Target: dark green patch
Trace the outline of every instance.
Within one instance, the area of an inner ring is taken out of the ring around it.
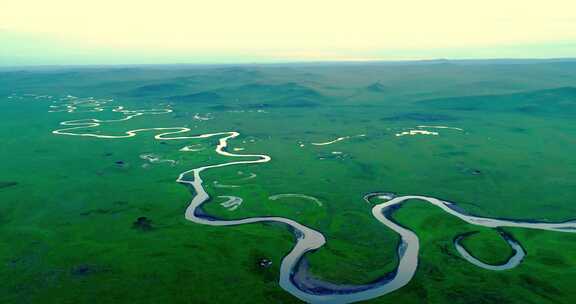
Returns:
[[[16,186],[20,183],[17,182],[9,181],[1,181],[0,184],[0,189],[2,189]]]
[[[424,123],[435,122],[450,122],[458,120],[454,116],[443,114],[427,113],[421,112],[410,112],[406,113],[401,113],[386,117],[385,117],[380,120],[394,122],[411,121]]]

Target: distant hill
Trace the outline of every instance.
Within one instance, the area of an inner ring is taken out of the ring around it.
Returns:
[[[174,83],[161,83],[157,84],[153,84],[141,86],[121,94],[126,96],[135,97],[151,96],[164,95],[173,93],[183,87],[182,85]]]
[[[254,83],[241,86],[236,88],[228,89],[226,93],[236,97],[240,103],[246,106],[260,105],[263,107],[311,107],[318,106],[320,102],[326,99],[323,95],[311,88],[292,82],[287,83],[275,84]]]
[[[515,111],[520,113],[535,114],[559,114],[576,113],[576,87],[563,87],[559,88],[531,91],[510,94],[496,95],[465,96],[422,100],[417,102],[419,105],[439,109],[470,111]]]
[[[266,83],[253,83],[201,92],[184,95],[175,95],[167,97],[168,101],[181,102],[208,103],[213,104],[212,108],[216,110],[269,108],[278,107],[315,107],[328,98],[313,89],[296,83],[291,82],[289,83],[272,84]]]
[[[170,96],[165,99],[176,102],[195,103],[212,103],[222,101],[224,98],[220,94],[209,91],[205,91],[207,92],[202,92],[184,95],[180,95]]]
[[[322,95],[310,88],[294,82],[290,82],[286,83],[276,84],[255,83],[244,85],[231,89],[235,93],[247,96],[253,96],[278,98],[293,97],[303,97],[314,98],[319,97]]]

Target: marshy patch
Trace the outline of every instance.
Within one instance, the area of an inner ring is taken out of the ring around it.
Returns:
[[[471,169],[470,172],[471,175],[481,175],[482,173],[480,170],[476,169]]]
[[[236,107],[228,105],[216,105],[212,106],[209,106],[208,109],[215,111],[229,111],[237,109]]]
[[[96,208],[98,209],[93,209],[81,212],[80,215],[82,216],[101,215],[112,215],[120,213],[124,211],[128,210],[128,208],[121,208],[123,209],[117,208]]]
[[[427,263],[422,263],[422,264],[418,266],[420,267],[421,271],[426,274],[426,277],[434,281],[440,282],[445,281],[447,276],[443,273],[439,267],[433,264]]]
[[[77,277],[84,277],[104,272],[110,270],[106,267],[101,266],[93,264],[80,264],[71,268],[70,273],[72,276]]]
[[[0,189],[8,188],[13,187],[18,185],[20,183],[13,181],[0,181]]]
[[[467,175],[478,176],[483,175],[483,171],[479,170],[481,169],[473,168],[465,168],[461,169],[463,173]]]
[[[271,260],[267,258],[260,258],[257,263],[257,265],[261,268],[268,268],[272,266],[272,260]]]
[[[493,290],[481,288],[478,288],[472,291],[465,286],[459,285],[456,286],[452,286],[441,291],[445,299],[450,299],[450,302],[454,304],[484,304],[499,303],[503,304],[512,303],[517,303],[504,296],[497,290]]]
[[[459,120],[455,117],[450,115],[444,114],[432,113],[411,112],[401,113],[386,117],[380,119],[386,121],[408,121],[423,122],[421,123],[428,122],[443,122],[454,121]]]
[[[552,250],[539,250],[538,255],[538,261],[542,264],[548,267],[561,268],[569,267],[569,264],[563,256]]]
[[[133,221],[132,228],[141,231],[146,232],[150,231],[154,229],[152,222],[152,220],[146,217],[138,217],[134,223]]]
[[[509,131],[514,133],[527,134],[529,133],[529,130],[527,128],[515,127],[511,127],[513,128],[508,128]]]
[[[340,151],[330,151],[332,152],[328,152],[318,153],[316,157],[319,160],[342,160],[349,159],[352,157],[348,154]]]
[[[368,91],[372,92],[381,93],[385,92],[389,89],[386,86],[379,82],[375,82],[365,87],[365,90]]]
[[[553,300],[553,296],[563,295],[563,292],[559,289],[546,281],[540,279],[535,276],[524,274],[519,275],[520,281],[520,285],[526,289],[531,291],[536,294],[546,299]]]
[[[259,250],[255,250],[250,252],[249,257],[249,263],[248,268],[254,273],[260,275],[263,280],[267,282],[274,282],[276,279],[276,274],[274,273],[272,265],[273,265],[272,258],[269,257],[269,255]]]
[[[463,151],[449,151],[447,152],[442,152],[435,155],[437,155],[441,157],[449,158],[454,157],[464,157],[470,154],[469,152]]]

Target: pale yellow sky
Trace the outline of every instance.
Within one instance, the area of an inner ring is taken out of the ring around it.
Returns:
[[[52,47],[65,49],[148,54],[204,54],[212,52],[232,56],[249,53],[255,57],[317,59],[326,58],[371,59],[380,50],[407,50],[488,48],[509,45],[576,42],[576,0],[486,0],[482,1],[450,0],[422,1],[406,0],[356,0],[352,1],[300,0],[281,1],[247,0],[242,1],[202,0],[125,1],[39,0],[0,0],[0,31],[12,34],[0,36],[2,44],[11,46],[11,50],[16,50],[23,39],[14,39],[14,34],[51,42]]]

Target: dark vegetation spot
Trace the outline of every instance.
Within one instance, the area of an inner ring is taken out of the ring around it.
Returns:
[[[155,258],[157,258],[169,256],[170,255],[166,252],[153,252],[147,255],[147,256]]]
[[[446,288],[442,290],[447,303],[458,304],[491,304],[498,303],[500,304],[515,303],[518,301],[512,301],[502,296],[502,292],[498,290],[492,291],[485,291],[481,289],[477,288],[471,290],[469,286],[464,287],[462,286],[451,286],[450,288]]]
[[[428,122],[433,122],[454,121],[458,119],[454,117],[449,115],[441,114],[427,113],[411,112],[406,113],[401,113],[383,118],[380,120],[389,121],[405,121]]]
[[[438,153],[438,156],[445,157],[454,157],[465,156],[469,154],[468,152],[462,151],[450,151],[446,152]]]
[[[80,266],[75,266],[71,271],[73,275],[77,275],[82,276],[90,274],[93,270],[91,266],[89,265],[78,265]]]
[[[350,256],[347,253],[337,249],[330,247],[326,249],[328,249],[330,253],[336,256],[341,257],[347,258]]]
[[[0,181],[0,189],[9,188],[9,187],[13,187],[19,184],[18,182],[10,181]]]
[[[227,105],[216,105],[208,107],[210,110],[217,111],[228,111],[236,109],[235,107]]]
[[[421,271],[426,274],[426,277],[432,280],[440,282],[445,280],[446,276],[442,272],[439,267],[433,264],[429,263],[422,263],[420,266]]]
[[[302,99],[290,99],[288,98],[284,100],[280,100],[276,103],[251,104],[244,105],[243,108],[248,109],[273,108],[310,108],[319,106],[319,104],[312,101],[308,99],[300,98]]]
[[[287,99],[284,103],[279,105],[280,107],[297,108],[310,108],[319,106],[320,105],[314,102],[309,99],[301,98],[297,98],[299,99]]]
[[[201,249],[202,247],[195,243],[185,243],[181,245],[183,246],[182,247],[190,249]]]
[[[261,109],[272,108],[273,106],[272,104],[266,103],[257,103],[253,104],[245,104],[241,106],[240,107],[244,109]]]
[[[454,254],[450,249],[451,247],[452,249],[452,244],[443,244],[438,246],[440,250],[441,253],[451,258],[458,259],[459,257]]]
[[[460,171],[464,174],[468,175],[479,176],[483,174],[483,173],[480,169],[470,168],[461,168]]]
[[[420,301],[420,303],[429,303],[428,298],[428,293],[426,289],[426,285],[419,280],[415,279],[410,282],[410,284],[405,287],[404,287],[406,292],[415,294],[418,298]]]
[[[365,88],[366,90],[372,92],[376,92],[381,93],[386,91],[386,87],[381,83],[380,82],[376,82],[369,85]]]
[[[146,217],[139,217],[133,224],[133,228],[144,232],[149,231],[153,229],[152,222],[152,220]]]
[[[532,106],[528,105],[530,106],[522,106],[515,109],[517,111],[522,113],[531,114],[538,114],[536,113],[542,112],[542,110],[536,106]]]
[[[509,129],[511,132],[520,133],[525,134],[523,133],[528,133],[528,129],[519,127],[513,127]]]
[[[358,161],[354,161],[354,165],[359,169],[361,176],[366,178],[368,179],[372,179],[376,178],[377,174],[377,171],[375,167],[366,163]]]
[[[112,215],[117,214],[126,210],[127,209],[115,209],[97,208],[99,209],[95,209],[82,212],[82,213],[79,214],[83,216],[98,215]]]
[[[540,251],[538,257],[539,262],[547,266],[556,267],[558,268],[569,267],[565,260],[561,255],[557,254],[554,252],[546,252],[546,254],[541,254]]]
[[[288,293],[282,290],[275,290],[277,289],[272,290],[266,289],[264,292],[264,296],[268,301],[268,303],[281,303],[279,304],[287,303],[291,303],[295,302],[294,297]]]
[[[74,266],[71,270],[71,274],[75,276],[82,277],[99,273],[109,270],[103,267],[91,264],[79,264],[81,265]]]
[[[553,286],[545,280],[541,280],[536,277],[529,275],[525,274],[521,274],[519,277],[521,281],[520,283],[525,289],[537,294],[546,299],[552,300],[558,296],[563,294],[561,290]]]

